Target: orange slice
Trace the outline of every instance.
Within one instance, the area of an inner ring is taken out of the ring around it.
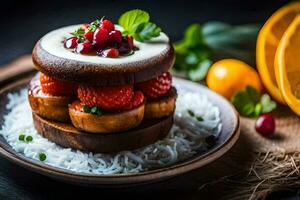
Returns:
[[[282,36],[290,24],[299,12],[300,8],[300,2],[293,2],[281,8],[277,11],[269,18],[260,31],[257,39],[256,56],[257,68],[261,77],[263,83],[265,87],[273,98],[280,103],[285,103],[285,102],[280,92],[276,81],[274,67],[274,61],[277,48],[280,40]]]
[[[293,21],[283,35],[276,52],[275,61],[275,71],[276,79],[280,89],[282,95],[284,99],[289,106],[296,114],[300,115],[300,15],[298,15]]]

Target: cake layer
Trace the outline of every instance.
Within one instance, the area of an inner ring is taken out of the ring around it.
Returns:
[[[173,65],[175,57],[173,48],[166,34],[161,33],[159,37],[154,38],[147,42],[142,42],[134,41],[134,43],[139,49],[131,55],[114,58],[101,57],[96,55],[87,55],[77,54],[63,47],[63,41],[67,38],[72,36],[70,33],[79,28],[81,25],[74,25],[61,28],[53,31],[47,34],[38,41],[33,50],[33,62],[38,70],[50,76],[53,76],[59,79],[77,82],[88,82],[100,85],[109,85],[132,84],[148,80],[168,70]]]
[[[126,131],[118,133],[104,134],[96,134],[83,132],[78,130],[72,125],[68,123],[64,123],[56,122],[44,119],[32,112],[33,117],[34,125],[40,135],[64,147],[68,147],[81,150],[88,151],[106,153],[112,153],[121,151],[126,150],[131,150],[143,147],[153,143],[160,139],[164,138],[168,133],[172,126],[173,122],[173,115],[157,120],[145,120],[137,127],[133,129]]]

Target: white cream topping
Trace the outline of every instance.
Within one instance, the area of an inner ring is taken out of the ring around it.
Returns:
[[[166,51],[169,47],[169,39],[166,34],[161,32],[160,36],[154,38],[147,42],[142,42],[134,41],[134,43],[139,49],[133,55],[127,56],[121,56],[117,58],[107,58],[94,55],[87,55],[77,54],[63,47],[63,43],[64,39],[72,36],[70,33],[78,29],[82,25],[72,25],[54,30],[45,35],[41,40],[41,46],[44,50],[53,55],[59,57],[78,61],[87,62],[98,64],[120,64],[140,61],[146,59],[148,59],[152,57],[157,56]],[[120,26],[115,28],[120,29]]]

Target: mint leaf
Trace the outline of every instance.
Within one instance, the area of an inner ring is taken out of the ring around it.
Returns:
[[[261,103],[257,103],[259,104],[256,104],[254,114],[255,117],[259,116],[262,112],[263,108],[263,107]]]
[[[260,101],[260,96],[259,92],[254,89],[253,87],[249,86],[246,87],[246,92],[247,92],[249,97],[252,102],[256,104],[257,103]]]
[[[210,67],[212,63],[212,61],[208,59],[205,60],[201,62],[197,65],[197,68],[189,70],[188,72],[188,76],[191,80],[195,81],[199,81],[204,79],[205,78],[209,68],[210,68]]]
[[[85,33],[85,30],[81,28],[78,29],[70,34],[74,35],[72,36],[81,37],[79,36],[83,37]]]
[[[118,22],[125,30],[129,34],[133,35],[140,24],[144,23],[149,22],[150,18],[149,14],[147,12],[137,9],[133,10],[128,11],[121,15]]]
[[[194,81],[199,81],[204,79],[211,64],[212,56],[212,52],[208,46],[204,43],[203,38],[202,29],[199,24],[192,24],[187,28],[185,32],[184,37],[181,41],[176,42],[174,45],[176,56],[174,67],[178,72],[184,72],[186,76],[190,79]]]
[[[270,112],[276,108],[276,103],[270,99],[269,95],[265,94],[261,96],[260,95],[253,87],[249,86],[247,86],[244,90],[237,92],[231,99],[232,104],[233,104],[239,113],[243,116],[252,117],[256,117],[260,115],[262,113]]]
[[[203,43],[202,34],[202,30],[200,25],[198,24],[192,24],[186,29],[185,34],[185,41],[186,45],[191,47],[196,46]]]
[[[276,102],[272,101],[269,95],[268,94],[264,94],[264,96],[263,94],[260,101],[262,105],[262,113],[267,113],[273,111],[277,106]]]
[[[251,100],[246,90],[242,90],[242,91],[237,92],[231,99],[232,104],[235,106],[239,113],[243,116],[250,116],[253,112],[255,108],[255,106],[253,102]]]
[[[86,113],[90,113],[91,112],[91,108],[89,106],[85,105],[82,107],[84,112]]]
[[[149,21],[150,17],[148,13],[144,11],[137,9],[133,10],[128,11],[121,15],[119,19],[119,23],[123,28],[122,35],[127,36],[125,35],[130,35],[134,37],[134,39],[141,42],[149,40],[154,37],[158,37],[160,35],[161,29],[155,24]]]
[[[92,106],[90,113],[92,114],[96,114],[98,109],[95,105],[93,108]]]
[[[151,22],[147,22],[140,24],[137,28],[135,34],[133,35],[136,40],[141,42],[144,41],[149,40],[154,37],[156,37],[160,35],[161,29],[155,24]]]
[[[250,103],[245,104],[240,111],[241,112],[240,114],[244,116],[250,116],[254,113],[255,109],[255,104],[252,102],[248,102]]]

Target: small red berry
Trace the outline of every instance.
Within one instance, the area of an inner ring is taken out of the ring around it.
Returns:
[[[112,42],[121,43],[122,41],[122,35],[120,31],[118,30],[113,30],[115,31],[111,31],[109,34],[109,41]]]
[[[72,49],[76,47],[78,43],[78,38],[76,37],[73,37],[66,39],[64,43],[64,47],[67,48]]]
[[[110,32],[116,29],[115,28],[115,27],[113,23],[109,20],[104,20],[100,22],[100,27],[101,27],[105,29],[109,32]]]
[[[84,36],[88,41],[92,42],[93,40],[94,32],[89,31],[85,33]]]
[[[109,48],[111,49],[107,49],[101,52],[101,55],[105,57],[107,57],[114,58],[119,56],[119,50],[115,48]]]
[[[127,36],[127,44],[130,49],[134,49],[133,37],[131,36]]]
[[[97,28],[94,34],[93,39],[93,43],[96,47],[100,48],[104,48],[107,43],[109,38],[109,34],[107,30],[106,29],[99,27],[101,28]]]
[[[269,136],[273,134],[275,130],[275,121],[273,117],[269,114],[263,114],[256,120],[255,127],[256,131],[262,135],[265,136]]]
[[[86,42],[82,43],[79,43],[76,48],[75,51],[77,53],[86,54],[90,53],[93,49],[92,45],[90,44],[92,43]]]

